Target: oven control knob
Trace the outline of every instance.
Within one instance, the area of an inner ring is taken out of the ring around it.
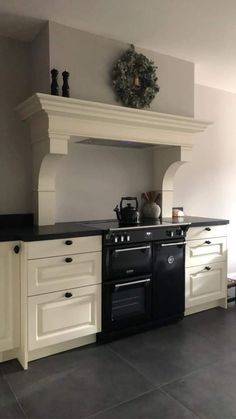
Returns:
[[[124,236],[121,236],[120,239],[121,242],[124,242]]]
[[[172,230],[168,230],[167,229],[166,234],[168,237],[173,237],[174,236],[174,232]]]
[[[118,236],[114,236],[114,242],[117,243],[118,243]]]
[[[130,242],[130,236],[128,234],[126,237],[126,241],[129,242]]]
[[[182,229],[178,229],[177,231],[176,229],[176,234],[180,236],[184,236],[184,231]]]

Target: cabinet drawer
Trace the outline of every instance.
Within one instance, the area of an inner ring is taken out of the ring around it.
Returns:
[[[91,252],[93,253],[75,254],[77,255],[28,260],[28,295],[34,295],[63,290],[67,288],[74,288],[101,283],[101,252]]]
[[[28,259],[35,259],[39,258],[56,256],[90,252],[101,251],[101,236],[91,236],[87,237],[80,237],[65,239],[48,240],[42,241],[28,242]]]
[[[187,237],[186,238],[187,240],[202,239],[207,238],[218,237],[227,236],[227,226],[225,225],[220,225],[216,226],[208,226],[194,227],[190,227],[187,233]]]
[[[222,237],[217,238],[212,238],[205,240],[206,239],[188,241],[186,247],[186,267],[194,266],[198,265],[207,264],[218,262],[226,260],[227,257],[226,238]]]
[[[185,307],[188,308],[198,305],[213,301],[218,299],[226,297],[227,290],[226,267],[226,263],[224,262],[212,264],[208,266],[209,270],[206,270],[204,265],[196,267],[187,268],[186,271],[185,302]]]
[[[30,297],[28,299],[28,344],[29,350],[40,348],[96,333],[101,331],[101,284],[76,289]],[[66,292],[73,295],[69,298],[65,297]]]

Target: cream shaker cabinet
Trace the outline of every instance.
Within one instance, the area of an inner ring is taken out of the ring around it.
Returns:
[[[5,360],[11,357],[6,354],[3,356],[4,351],[10,351],[18,347],[20,342],[20,264],[20,256],[19,251],[20,249],[19,242],[1,242],[0,245],[0,357]]]
[[[186,278],[185,289],[185,314],[190,314],[218,306],[227,307],[227,227],[224,225],[216,226],[191,227],[187,233],[186,256],[185,264],[186,268],[185,273]]]
[[[23,259],[25,268],[24,283],[22,287],[22,308],[26,307],[22,312],[22,344],[23,360],[22,365],[27,368],[28,361],[96,341],[96,333],[101,332],[101,274],[102,270],[101,263],[101,236],[90,236],[65,239],[46,240],[24,243]]]

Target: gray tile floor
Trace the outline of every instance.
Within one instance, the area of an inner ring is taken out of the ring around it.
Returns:
[[[13,418],[45,419],[76,418],[119,419],[189,419],[199,418],[212,419],[236,419],[236,309],[233,305],[228,311],[218,308],[185,318],[182,322],[123,339],[104,346],[89,346],[32,362],[28,371],[23,371],[15,360],[0,365],[0,419]]]

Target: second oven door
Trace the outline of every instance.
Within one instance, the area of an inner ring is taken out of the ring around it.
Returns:
[[[152,281],[151,277],[144,277],[132,280],[133,281],[117,281],[117,283],[109,282],[103,284],[103,302],[106,302],[103,305],[103,331],[109,331],[116,330],[143,323],[151,318],[152,306],[151,308],[152,300]]]
[[[154,243],[153,252],[154,265],[153,278],[153,304],[154,318],[163,319],[174,316],[182,316],[185,308],[185,242]]]
[[[104,263],[105,271],[105,280],[112,280],[120,278],[125,278],[148,274],[152,272],[152,249],[150,243],[145,243],[137,245],[129,246],[106,247],[105,252],[105,259]]]

